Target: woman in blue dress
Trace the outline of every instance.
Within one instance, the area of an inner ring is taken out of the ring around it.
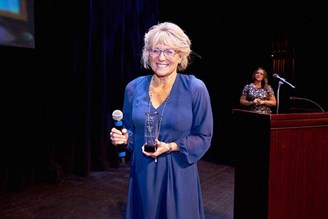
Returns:
[[[153,74],[139,77],[128,83],[125,90],[123,109],[123,118],[124,128],[121,132],[115,128],[111,129],[110,138],[114,145],[125,143],[127,151],[131,152],[129,185],[126,212],[126,219],[204,219],[204,213],[201,189],[197,163],[209,149],[213,133],[213,118],[210,97],[204,82],[193,75],[182,74],[190,62],[191,42],[189,38],[179,26],[169,21],[152,26],[144,37],[144,44],[141,61],[146,69],[152,69]],[[145,112],[157,112],[159,117],[158,128],[158,138],[156,139],[155,152],[149,152],[144,148]]]
[[[268,78],[266,70],[262,67],[258,67],[252,74],[252,82],[245,85],[242,91],[240,98],[240,104],[249,110],[259,113],[264,113],[268,114],[272,113],[271,107],[276,106],[276,100],[274,92],[272,88],[268,83]]]

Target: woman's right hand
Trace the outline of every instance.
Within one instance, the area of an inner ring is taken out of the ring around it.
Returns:
[[[110,139],[112,144],[116,146],[120,144],[127,144],[128,142],[128,134],[127,129],[123,128],[122,131],[119,130],[115,128],[112,128],[110,134]]]
[[[254,104],[257,105],[258,105],[260,100],[257,98],[256,97],[253,101]]]

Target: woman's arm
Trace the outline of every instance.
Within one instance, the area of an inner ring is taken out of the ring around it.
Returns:
[[[276,106],[276,100],[275,96],[270,96],[268,100],[262,100],[261,99],[260,104],[264,104],[270,107]]]
[[[240,104],[244,106],[250,106],[255,104],[254,99],[253,101],[249,101],[246,99],[246,95],[241,95],[240,98]]]

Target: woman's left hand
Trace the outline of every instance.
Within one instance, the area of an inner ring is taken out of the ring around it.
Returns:
[[[164,142],[159,142],[161,141],[157,140],[155,142],[155,148],[156,148],[155,152],[147,152],[144,150],[144,146],[142,147],[142,151],[146,156],[150,156],[155,159],[162,154],[167,153],[170,149],[169,144]]]
[[[254,103],[258,105],[264,105],[266,103],[265,100],[259,99],[261,98],[256,98],[255,100],[254,98]]]

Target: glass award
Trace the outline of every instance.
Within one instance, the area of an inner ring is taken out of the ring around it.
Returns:
[[[155,152],[156,150],[156,146],[155,141],[158,137],[158,114],[157,112],[146,112],[145,115],[145,121],[144,140],[145,138],[144,150],[147,152]]]

